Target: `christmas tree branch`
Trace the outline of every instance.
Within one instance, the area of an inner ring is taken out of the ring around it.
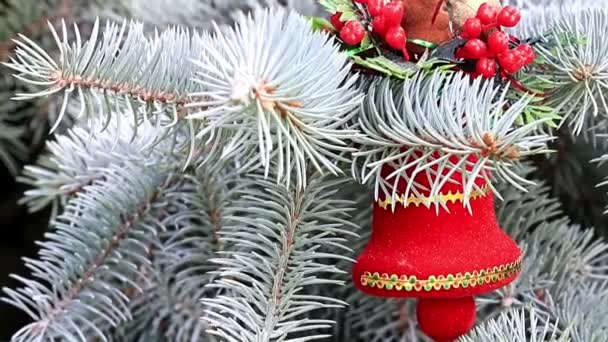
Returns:
[[[37,170],[32,181],[40,187],[28,194],[29,204],[41,206],[53,200],[61,199],[66,203],[62,214],[52,223],[55,231],[46,235],[47,240],[41,243],[40,260],[26,260],[26,266],[32,270],[32,280],[16,276],[26,286],[15,290],[4,289],[8,297],[4,299],[32,316],[34,322],[20,330],[14,337],[15,341],[28,341],[34,338],[62,338],[68,340],[78,340],[85,334],[105,339],[111,327],[130,319],[128,307],[131,296],[124,291],[129,288],[136,292],[142,292],[154,274],[144,274],[150,261],[149,253],[151,238],[173,225],[175,219],[167,202],[182,193],[183,181],[178,172],[183,169],[183,160],[170,153],[174,143],[169,139],[157,143],[157,129],[148,123],[142,125],[139,136],[133,141],[133,126],[121,126],[116,123],[93,139],[87,130],[76,128],[67,137],[58,137],[58,143],[52,144],[50,160],[56,163],[54,170]],[[63,284],[57,288],[48,287],[54,284]],[[94,127],[100,128],[103,124],[98,122]]]
[[[499,190],[505,195],[505,201],[499,204],[497,212],[502,227],[523,246],[525,255],[524,269],[519,278],[506,287],[479,299],[480,313],[487,318],[492,318],[511,308],[533,308],[542,322],[553,325],[556,321],[560,324],[552,329],[562,333],[584,322],[574,315],[569,317],[560,310],[571,305],[567,301],[585,288],[588,295],[597,299],[607,298],[606,293],[592,284],[604,283],[608,279],[605,274],[608,258],[608,242],[594,240],[594,232],[572,225],[567,218],[563,217],[557,201],[548,196],[549,189],[543,185],[530,186],[529,193],[522,196],[517,190],[500,183]],[[596,321],[594,327],[580,328],[587,333],[601,330],[602,323]],[[530,174],[529,168],[517,171],[523,175]],[[589,340],[584,338],[573,341],[584,341]]]
[[[69,200],[82,191],[86,186],[90,185],[104,177],[104,171],[107,167],[123,165],[130,162],[150,163],[150,159],[171,152],[161,148],[153,149],[158,140],[159,130],[150,123],[145,123],[137,127],[117,121],[112,122],[103,131],[105,123],[98,119],[92,121],[88,128],[76,127],[65,135],[58,136],[56,140],[46,143],[49,153],[41,157],[36,165],[26,166],[24,173],[18,180],[33,187],[25,192],[25,196],[20,202],[27,205],[32,212],[40,210],[52,203],[55,212]],[[100,132],[95,139],[91,139],[91,132]]]
[[[362,98],[355,86],[356,77],[350,75],[350,64],[346,57],[326,34],[312,31],[310,23],[298,15],[276,9],[257,12],[253,17],[240,16],[234,29],[217,30],[213,37],[214,44],[205,45],[205,50],[195,62],[198,67],[197,82],[203,85],[203,91],[191,93],[193,97],[204,99],[190,106],[199,111],[188,118],[208,120],[209,125],[199,132],[198,136],[206,136],[215,132],[228,130],[233,132],[231,138],[223,149],[225,154],[236,153],[240,156],[247,156],[253,166],[262,165],[268,175],[271,165],[277,164],[279,170],[275,174],[278,180],[289,184],[294,173],[296,187],[306,186],[307,165],[311,164],[320,172],[341,173],[335,161],[346,161],[345,152],[351,151],[346,142],[358,133],[343,126],[352,117]]]
[[[76,93],[80,103],[80,115],[105,114],[109,118],[113,112],[129,112],[138,124],[152,116],[170,126],[185,118],[192,124],[192,132],[212,145],[221,146],[223,155],[247,156],[251,166],[263,165],[268,175],[271,161],[277,161],[280,166],[276,178],[289,184],[291,175],[295,173],[297,186],[305,186],[307,164],[312,163],[319,172],[328,171],[334,175],[342,171],[334,161],[348,161],[344,154],[350,150],[346,142],[358,132],[342,127],[353,114],[362,98],[354,86],[356,78],[349,75],[350,67],[346,57],[326,34],[312,31],[309,23],[302,17],[278,9],[257,12],[255,20],[241,15],[236,29],[217,29],[213,36],[206,34],[199,36],[180,29],[168,29],[152,38],[146,38],[141,24],[122,25],[108,24],[102,39],[98,39],[100,26],[95,23],[90,39],[82,41],[76,27],[76,42],[67,43],[67,27],[63,26],[61,36],[51,29],[62,54],[58,61],[54,60],[41,48],[24,36],[18,43],[17,55],[7,65],[19,73],[15,76],[28,84],[45,87],[41,92],[17,94],[17,99],[32,99],[62,92],[64,97],[58,121],[64,116],[72,93]],[[244,53],[234,54],[235,48]]]
[[[169,3],[163,0],[132,0],[118,4],[125,10],[116,14],[120,17],[131,17],[140,20],[150,20],[150,23],[156,26],[185,25],[193,28],[210,29],[214,23],[221,25],[229,25],[233,23],[239,12],[250,13],[269,7],[282,7],[309,16],[316,15],[320,16],[324,15],[316,0],[175,0]]]
[[[78,27],[74,26],[76,41],[70,44],[67,39],[67,26],[62,22],[61,34],[57,33],[54,28],[50,27],[60,53],[59,59],[55,60],[33,41],[21,35],[21,40],[17,41],[16,55],[7,66],[18,72],[17,78],[32,85],[46,88],[39,92],[29,93],[18,93],[16,99],[25,100],[48,96],[57,93],[64,93],[64,99],[54,129],[65,115],[72,93],[76,93],[80,103],[80,115],[89,115],[96,110],[98,115],[110,116],[114,113],[128,111],[138,124],[141,114],[146,121],[150,115],[159,120],[167,118],[161,114],[168,113],[172,118],[170,122],[175,123],[185,116],[185,105],[188,101],[188,93],[198,88],[191,80],[195,69],[189,60],[200,53],[202,45],[208,43],[201,38],[191,35],[189,31],[175,28],[165,30],[162,34],[149,38],[144,35],[143,25],[136,23],[118,25],[109,23],[100,38],[99,21],[95,21],[89,40],[82,41]],[[173,51],[180,51],[181,56],[174,56]],[[100,62],[100,67],[92,67]]]
[[[36,98],[29,101],[17,102],[9,100],[17,92],[32,91],[32,85],[17,83],[15,78],[8,76],[9,69],[4,66],[0,65],[0,95],[0,124],[9,128],[0,132],[0,161],[4,163],[14,175],[18,174],[20,170],[20,163],[27,160],[31,157],[30,153],[36,151],[43,143],[48,134],[49,124],[56,121],[56,115],[55,102],[47,98]],[[5,62],[16,56],[16,50],[20,34],[26,34],[51,55],[55,55],[56,50],[53,39],[49,39],[42,31],[47,27],[47,23],[56,27],[61,23],[61,19],[66,20],[70,23],[81,23],[88,27],[87,17],[91,11],[97,7],[90,1],[76,0],[6,0],[0,6],[0,62]],[[70,126],[72,120],[64,120],[61,128]],[[13,135],[19,131],[21,135]]]
[[[134,281],[138,276],[138,266],[149,262],[146,257],[147,251],[145,242],[156,233],[155,221],[162,209],[166,194],[176,185],[176,177],[160,170],[155,172],[142,170],[131,165],[122,165],[119,170],[107,170],[105,179],[90,186],[81,194],[69,202],[64,211],[53,224],[57,230],[47,234],[47,240],[41,243],[41,260],[27,260],[27,265],[38,280],[30,280],[16,276],[26,286],[16,290],[4,289],[8,297],[3,299],[31,315],[34,322],[24,327],[14,335],[14,341],[28,341],[38,338],[62,338],[68,340],[78,340],[87,335],[104,338],[106,329],[128,319],[128,299],[122,292],[123,283],[142,291]],[[134,171],[140,176],[136,181],[127,176]],[[45,286],[47,282],[54,285],[62,284],[58,289]]]
[[[124,214],[120,214],[122,222],[114,229],[114,232],[110,239],[110,243],[94,257],[93,262],[90,266],[80,277],[61,299],[59,302],[55,303],[51,312],[37,323],[39,327],[33,327],[33,330],[44,329],[60,315],[66,310],[68,306],[73,305],[77,297],[80,296],[82,291],[93,282],[101,267],[108,262],[108,261],[128,236],[131,232],[132,227],[138,224],[141,217],[148,215],[151,208],[161,195],[165,191],[174,184],[174,179],[167,179],[157,190],[151,194],[149,198],[139,205],[133,213]]]
[[[608,11],[603,9],[585,10],[566,15],[554,24],[547,38],[549,46],[540,45],[538,50],[543,59],[543,70],[538,70],[539,76],[554,84],[554,88],[549,94],[547,104],[555,108],[561,113],[568,124],[572,126],[575,134],[580,133],[583,129],[591,127],[592,119],[599,115],[608,116],[608,101],[605,94],[608,93],[608,86],[605,81],[608,76],[608,43],[603,36],[608,29]]]
[[[493,342],[506,341],[519,342],[538,341],[565,342],[570,341],[570,337],[568,333],[560,332],[551,322],[542,323],[540,322],[534,309],[525,310],[521,309],[519,310],[512,310],[502,313],[496,320],[492,320],[478,326],[467,336],[460,339],[461,342]]]
[[[217,265],[211,263],[210,259],[219,251],[225,248],[224,242],[218,241],[218,235],[227,223],[223,217],[235,214],[230,211],[235,191],[240,185],[234,169],[230,164],[217,162],[208,164],[196,170],[195,174],[185,176],[179,190],[166,197],[172,208],[169,216],[162,222],[170,222],[166,230],[158,235],[153,245],[154,252],[151,258],[151,265],[146,265],[148,276],[145,280],[149,283],[142,293],[137,293],[130,302],[130,310],[132,319],[116,328],[113,334],[118,340],[128,341],[142,339],[165,338],[172,341],[189,341],[209,337],[205,332],[207,325],[201,318],[205,316],[204,307],[200,299],[215,297],[217,290],[205,286],[213,281],[214,275],[210,272],[217,270]],[[214,213],[213,217],[207,213]]]
[[[17,174],[19,169],[15,157],[20,156],[22,157],[28,153],[28,148],[22,140],[23,135],[26,130],[22,127],[16,126],[10,123],[10,118],[6,115],[0,114],[0,159],[12,174]]]
[[[443,72],[437,72],[429,75],[422,73],[400,84],[388,81],[372,84],[358,124],[366,136],[357,140],[361,145],[361,150],[354,153],[353,174],[364,182],[371,180],[375,182],[375,198],[382,196],[393,199],[403,194],[397,194],[396,186],[402,179],[407,186],[403,193],[406,198],[421,191],[430,191],[430,196],[435,196],[452,175],[448,170],[464,169],[462,186],[466,204],[472,191],[476,190],[475,179],[492,174],[526,191],[522,184],[530,183],[512,171],[512,166],[523,157],[547,151],[546,144],[551,138],[534,130],[549,119],[536,119],[522,127],[514,124],[530,100],[524,96],[515,102],[507,102],[506,97],[508,88],[501,89],[490,82],[483,82],[478,79],[472,80],[461,74],[447,74]],[[408,174],[426,173],[436,180],[427,190],[415,182]],[[391,166],[395,171],[387,176],[382,174],[384,166]],[[428,94],[441,94],[439,100]],[[476,161],[471,161],[472,156],[476,157]]]
[[[323,319],[307,318],[304,315],[323,308],[341,306],[344,302],[332,298],[302,293],[303,289],[317,284],[338,285],[341,281],[332,280],[324,276],[340,272],[333,264],[333,260],[345,258],[341,252],[350,250],[340,243],[339,237],[352,234],[342,226],[348,223],[344,219],[349,210],[343,207],[343,200],[334,201],[335,189],[341,182],[317,178],[304,189],[289,191],[256,175],[249,180],[251,187],[242,191],[241,199],[234,206],[246,216],[232,217],[234,224],[225,228],[222,235],[226,242],[234,244],[231,249],[221,252],[222,258],[215,260],[221,267],[214,287],[224,290],[228,294],[204,300],[209,307],[207,319],[212,326],[212,333],[230,341],[268,341],[276,339],[286,339],[314,329],[328,328],[331,322]],[[318,339],[328,335],[321,334],[305,335],[310,339]]]
[[[47,23],[53,23],[61,19],[71,21],[74,9],[73,0],[53,0],[48,8],[46,4],[42,4],[38,1],[34,1],[30,3],[22,1],[14,1],[10,1],[6,6],[7,13],[3,14],[7,19],[4,25],[0,25],[0,55],[0,62],[5,62],[12,54],[17,45],[15,41],[19,38],[19,34],[23,34],[31,36],[38,36],[43,29],[47,27]],[[12,20],[7,20],[10,16]],[[18,19],[16,23],[13,20]]]

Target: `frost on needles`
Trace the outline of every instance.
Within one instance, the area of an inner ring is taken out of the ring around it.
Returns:
[[[525,158],[547,152],[555,136],[550,124],[571,129],[573,134],[596,128],[608,114],[606,90],[608,12],[604,9],[579,10],[573,6],[525,6],[523,32],[551,43],[538,51],[543,58],[542,67],[532,67],[529,74],[537,77],[532,90],[553,89],[542,105],[536,97],[522,94],[511,84],[479,80],[447,69],[431,70],[432,62],[416,64],[416,72],[405,80],[380,78],[353,71],[353,62],[330,34],[312,28],[310,19],[293,12],[322,13],[315,1],[229,1],[182,0],[164,11],[161,23],[153,18],[162,1],[112,1],[112,7],[92,7],[73,1],[80,24],[52,18],[48,35],[17,35],[4,63],[15,75],[0,79],[0,160],[18,170],[14,156],[28,148],[20,138],[25,128],[5,119],[4,112],[17,112],[17,104],[52,105],[43,125],[55,132],[37,163],[26,167],[19,179],[30,186],[21,201],[32,211],[55,208],[37,258],[24,260],[31,274],[14,276],[22,286],[4,290],[4,300],[30,315],[32,322],[15,333],[13,341],[304,341],[318,339],[333,341],[423,341],[410,302],[367,297],[355,290],[349,275],[353,259],[369,238],[372,197],[395,196],[395,186],[411,167],[429,176],[439,171],[472,167],[461,187],[467,198],[475,188],[475,176],[492,174],[492,191],[498,195],[497,212],[502,227],[524,248],[526,257],[524,272],[512,285],[478,299],[480,323],[463,341],[608,341],[608,244],[594,238],[593,230],[573,225],[542,181],[534,178]],[[37,12],[12,13],[20,19],[50,17],[61,1],[50,1]],[[411,179],[406,179],[410,194],[423,189]],[[22,25],[0,28],[12,38]],[[439,177],[430,190],[437,192],[448,179]],[[396,170],[389,178],[380,174],[385,164]],[[466,161],[470,155],[483,155],[473,166]],[[573,48],[572,41],[586,41]],[[139,20],[116,19],[121,15]]]

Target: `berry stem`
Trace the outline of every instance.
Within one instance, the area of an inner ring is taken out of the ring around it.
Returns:
[[[404,60],[409,61],[410,61],[410,56],[406,48],[404,47],[402,50]]]
[[[489,30],[494,28],[498,28],[500,31],[500,26],[495,22],[483,26],[482,32],[485,32]]]
[[[540,93],[532,90],[528,88],[524,85],[518,80],[516,79],[509,73],[504,70],[501,70],[501,76],[511,82],[516,89],[536,96],[542,97],[546,97],[546,93]]]

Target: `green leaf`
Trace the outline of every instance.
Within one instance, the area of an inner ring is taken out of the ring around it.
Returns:
[[[327,20],[323,18],[319,17],[308,17],[308,18],[311,23],[311,24],[313,31],[322,31],[328,29],[332,30],[336,30],[336,28]]]
[[[409,62],[398,62],[391,60],[386,57],[382,56],[364,59],[357,56],[351,56],[352,60],[357,64],[362,66],[379,72],[388,76],[403,79],[410,77],[418,71],[419,67],[415,63]]]
[[[356,56],[357,55],[365,51],[367,51],[374,48],[373,47],[372,45],[365,47],[361,46],[356,48],[349,49],[346,54],[350,57]]]
[[[329,12],[333,14],[337,12],[342,12],[343,14],[341,18],[342,21],[353,19],[356,15],[356,9],[351,0],[320,0],[319,4],[323,7]]]
[[[545,124],[552,128],[558,128],[558,123],[561,119],[560,115],[557,114],[554,108],[545,105],[541,105],[529,104],[524,110],[522,114],[516,122],[519,125],[524,125],[531,122],[541,119],[550,119]],[[533,101],[541,102],[543,100],[539,98]]]
[[[338,4],[339,1],[335,0],[320,0],[319,3],[319,4],[329,12],[333,13],[337,12],[337,8]]]
[[[360,44],[361,49],[366,50],[374,46],[373,45],[373,44],[369,35],[370,34],[366,34],[364,38]]]
[[[355,9],[353,8],[346,7],[340,6],[342,7],[338,7],[338,12],[340,12],[343,14],[339,17],[342,22],[346,22],[351,20],[358,19],[358,17]]]

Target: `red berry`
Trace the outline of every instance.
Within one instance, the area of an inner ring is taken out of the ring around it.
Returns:
[[[514,73],[519,71],[523,65],[521,63],[519,54],[513,50],[509,50],[497,55],[498,61],[500,65],[506,72],[510,73]]]
[[[484,78],[491,78],[495,76],[497,67],[496,63],[493,59],[482,57],[484,58],[479,59],[476,64],[476,73],[480,75]]]
[[[387,4],[382,8],[382,14],[386,19],[388,25],[391,26],[396,25],[400,25],[402,21],[404,15],[404,11],[403,2],[400,0],[394,0]]]
[[[509,35],[504,32],[496,30],[489,35],[488,42],[488,47],[490,52],[494,54],[498,54],[506,51],[509,47]]]
[[[381,35],[384,35],[388,29],[386,18],[382,15],[373,18],[372,23],[372,25],[373,31]]]
[[[366,4],[368,1],[369,0],[353,0],[357,3]]]
[[[361,23],[357,21],[351,20],[346,23],[340,32],[340,37],[346,44],[351,45],[356,45],[360,43],[364,39],[366,31],[365,30]]]
[[[334,28],[339,31],[340,30],[344,27],[344,23],[340,20],[340,18],[342,14],[341,12],[336,12],[335,14],[330,17],[330,21]]]
[[[406,43],[407,39],[405,31],[400,25],[396,25],[389,28],[385,36],[385,40],[389,46],[395,49],[401,50],[404,56],[404,59],[409,60],[409,55],[406,49]]]
[[[517,62],[517,66],[518,65],[522,67],[524,66],[526,58],[520,50],[519,52],[516,48],[514,51],[516,58]]]
[[[516,8],[512,6],[505,6],[498,15],[497,20],[499,25],[507,27],[514,27],[519,23],[521,19],[521,15],[520,11]]]
[[[463,29],[463,33],[465,34],[467,38],[477,38],[481,35],[482,31],[482,24],[480,20],[476,18],[470,18],[465,21]]]
[[[459,59],[465,59],[467,57],[464,51],[465,50],[461,48],[461,49],[456,50],[455,55],[456,58]]]
[[[401,50],[401,49],[405,48],[406,44],[406,35],[405,31],[401,26],[397,25],[398,26],[393,26],[389,28],[385,36],[385,39],[389,46],[393,47],[392,48]]]
[[[487,3],[483,3],[479,8],[476,17],[485,25],[493,24],[496,20],[497,14],[496,10],[490,5]]]
[[[376,16],[381,14],[384,6],[384,0],[368,0],[367,5],[368,10],[371,16]]]
[[[521,44],[515,49],[520,55],[522,59],[522,63],[525,67],[526,66],[530,64],[533,63],[536,58],[535,52],[531,46],[527,44]]]
[[[478,59],[486,56],[487,52],[487,47],[485,43],[479,39],[475,38],[470,40],[466,42],[463,48],[464,50],[464,54],[467,58],[474,59]]]

